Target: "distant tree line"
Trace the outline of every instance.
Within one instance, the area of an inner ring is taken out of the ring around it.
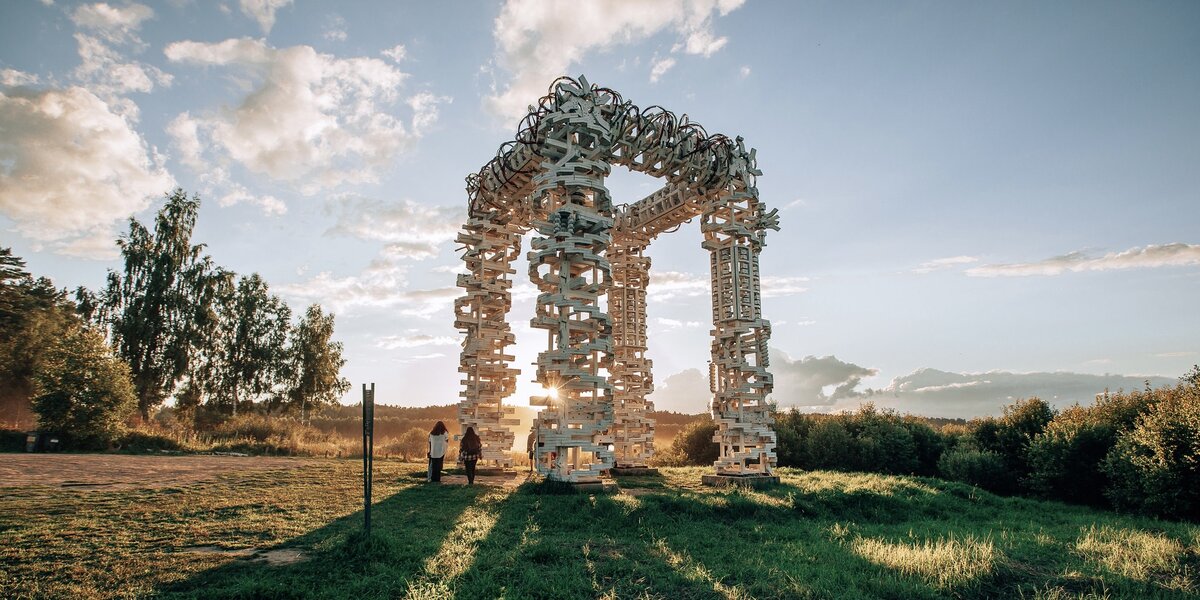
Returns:
[[[881,410],[868,403],[856,412],[830,415],[786,411],[775,414],[779,465],[801,468],[934,476],[968,483],[1001,494],[1020,494],[1174,518],[1200,520],[1200,369],[1198,365],[1173,387],[1100,394],[1091,406],[1076,405],[1058,412],[1038,398],[1019,400],[1005,407],[1002,416],[978,418],[959,425]],[[659,449],[659,464],[710,464],[716,459],[717,445],[711,441],[717,426],[708,418],[687,425],[668,448]]]
[[[168,398],[176,400],[174,414],[189,425],[208,427],[246,411],[306,418],[311,411],[335,404],[350,385],[341,375],[343,345],[333,340],[335,318],[314,303],[295,321],[289,308],[257,273],[243,277],[218,265],[191,239],[201,201],[177,188],[166,200],[150,228],[131,217],[128,230],[118,241],[123,267],[109,271],[103,290],[76,289],[73,301],[46,278],[34,279],[9,249],[0,249],[0,397],[16,415],[24,405],[32,407],[41,429],[58,433],[78,447],[100,447],[114,442],[132,412],[147,423]]]

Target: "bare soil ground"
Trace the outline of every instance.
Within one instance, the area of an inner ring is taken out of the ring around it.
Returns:
[[[312,464],[314,459],[275,457],[192,456],[160,456],[97,454],[4,454],[0,460],[0,488],[43,486],[84,490],[113,490],[170,487],[212,480],[219,475],[269,470],[292,469]]]

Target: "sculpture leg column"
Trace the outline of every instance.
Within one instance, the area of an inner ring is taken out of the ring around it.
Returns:
[[[613,319],[614,360],[612,372],[614,419],[612,429],[614,440],[616,466],[621,467],[646,467],[653,454],[654,421],[649,417],[653,408],[646,396],[653,391],[652,362],[647,357],[646,291],[651,260],[643,255],[644,245],[630,245],[629,241],[617,238],[609,251],[613,272],[613,287],[610,292],[609,308]]]
[[[454,326],[465,334],[459,370],[464,376],[460,383],[464,386],[457,412],[461,432],[472,426],[483,442],[482,459],[497,466],[510,467],[512,462],[510,453],[514,440],[514,432],[509,428],[519,425],[514,408],[503,404],[504,399],[514,392],[519,370],[509,366],[514,357],[506,352],[506,347],[516,342],[506,318],[511,306],[511,275],[516,272],[509,266],[520,250],[521,230],[513,224],[502,225],[482,217],[472,217],[455,240],[467,247],[463,259],[468,273],[459,275],[457,285],[467,292],[455,302],[456,319]]]
[[[714,466],[718,475],[769,475],[776,463],[775,448],[776,436],[771,427],[773,420],[766,399],[772,387],[772,378],[767,371],[770,322],[761,317],[761,298],[758,255],[762,245],[762,231],[756,228],[758,217],[757,197],[753,190],[742,188],[709,204],[703,215],[702,230],[705,236],[703,247],[709,250],[712,282],[713,331],[710,383],[714,395],[710,409],[719,429],[713,439],[720,445],[720,455]]]

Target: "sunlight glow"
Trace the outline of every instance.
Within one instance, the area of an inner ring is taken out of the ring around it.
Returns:
[[[549,397],[551,399],[558,399],[559,395],[559,391],[558,388],[550,386],[540,386],[538,389],[538,395]]]

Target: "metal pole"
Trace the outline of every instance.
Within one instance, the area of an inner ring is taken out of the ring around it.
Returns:
[[[373,459],[373,419],[375,386],[373,382],[369,388],[363,383],[363,465],[364,503],[364,528],[368,538],[370,534],[371,522]]]

